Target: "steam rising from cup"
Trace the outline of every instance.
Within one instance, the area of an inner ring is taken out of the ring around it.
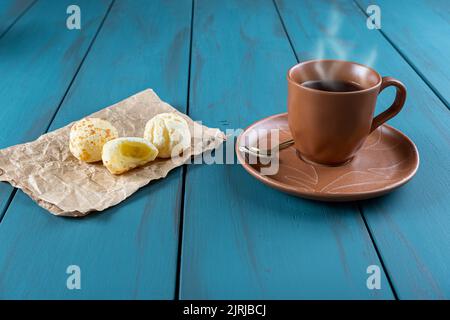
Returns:
[[[359,50],[353,46],[349,47],[346,43],[346,40],[338,36],[340,30],[341,30],[343,18],[342,17],[337,10],[332,10],[329,19],[329,26],[325,31],[326,37],[318,40],[316,51],[314,58],[319,60],[324,59],[352,60],[350,56],[350,50]],[[323,64],[316,64],[315,69],[320,78],[319,80],[325,80],[325,81],[334,79],[339,70],[340,65],[336,64],[326,69]],[[362,61],[358,61],[367,66],[373,67],[376,61],[378,54],[377,48],[373,47],[368,54],[366,59]],[[327,51],[331,52],[330,56],[326,55]]]

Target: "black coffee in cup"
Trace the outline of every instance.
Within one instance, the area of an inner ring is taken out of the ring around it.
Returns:
[[[323,91],[338,92],[349,92],[362,90],[363,88],[362,86],[354,82],[338,80],[312,80],[301,83],[302,86],[309,88]]]

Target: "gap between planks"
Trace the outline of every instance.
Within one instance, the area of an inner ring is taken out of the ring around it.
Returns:
[[[23,10],[11,23],[0,35],[0,39],[7,34],[18,21],[26,14],[37,1],[38,0],[34,0],[31,4],[27,5],[29,6]]]
[[[177,259],[176,276],[175,287],[175,295],[174,293],[175,300],[180,300],[181,278],[182,252],[182,246],[184,223],[184,208],[186,199],[185,198],[187,167],[184,163],[182,170],[181,195],[181,199],[179,217],[179,227],[178,238]],[[195,0],[192,0],[191,9],[190,37],[189,44],[189,57],[188,72],[187,91],[186,114],[189,115],[190,99],[191,70],[192,60],[193,27],[194,21]]]

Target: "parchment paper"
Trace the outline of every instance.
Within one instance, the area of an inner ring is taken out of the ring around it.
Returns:
[[[190,128],[192,137],[191,149],[183,153],[180,161],[174,162],[170,159],[159,159],[146,165],[119,176],[112,175],[101,163],[89,164],[79,161],[69,152],[69,134],[72,123],[62,128],[44,135],[32,142],[19,145],[0,150],[0,181],[6,181],[15,187],[20,188],[42,207],[46,209],[55,215],[79,217],[94,211],[101,211],[119,203],[153,180],[165,177],[169,171],[189,160],[193,156],[198,155],[205,151],[218,147],[225,139],[225,135],[218,129],[208,128],[197,123],[168,104],[162,101],[152,90],[148,89],[87,117],[98,117],[109,121],[118,129],[120,137],[129,136],[142,137],[145,125],[148,120],[157,114],[165,112],[176,112],[186,119]]]

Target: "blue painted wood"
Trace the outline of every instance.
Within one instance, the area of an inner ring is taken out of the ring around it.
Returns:
[[[11,26],[36,0],[2,0],[0,3],[0,38]]]
[[[403,81],[408,89],[408,97],[403,112],[388,122],[405,133],[416,143],[420,153],[421,165],[415,178],[405,186],[389,195],[360,204],[382,258],[399,297],[405,299],[428,298],[450,298],[449,268],[450,264],[450,217],[448,213],[450,206],[450,151],[450,115],[446,107],[414,71],[378,31],[366,29],[366,17],[356,5],[349,1],[302,1],[301,5],[296,1],[277,1],[282,16],[297,53],[301,60],[316,58],[336,58],[347,59],[371,65],[383,75],[393,76]],[[377,108],[377,113],[384,109],[393,99],[393,91],[381,95]],[[385,18],[383,24],[389,23]]]
[[[47,129],[51,119],[67,89],[89,46],[108,8],[110,1],[91,1],[85,0],[77,2],[83,9],[82,16],[83,26],[80,31],[69,31],[66,27],[66,7],[72,3],[68,0],[55,2],[50,0],[43,0],[35,4],[0,40],[0,117],[2,124],[2,128],[0,132],[0,148],[4,148],[15,144],[22,143],[35,139]],[[0,183],[0,220],[3,214],[13,189],[5,183]]]
[[[355,298],[362,299],[393,298],[386,278],[382,272],[383,290],[371,291],[366,288],[366,267],[380,263],[359,212],[353,204],[327,204],[304,200],[284,194],[261,184],[245,172],[238,164],[232,165],[188,166],[186,185],[180,291],[181,299],[256,299],[263,298],[284,299],[307,298],[336,299]],[[272,1],[258,1],[257,7],[253,1],[195,1],[190,96],[190,116],[209,125],[223,129],[244,127],[259,119],[286,110],[286,70],[296,62]],[[229,147],[234,148],[232,139]]]
[[[380,0],[375,3],[380,7],[382,15],[382,31],[426,80],[426,81],[445,102],[450,109],[450,43],[449,39],[450,35],[450,2],[447,0],[406,0],[394,1]],[[359,5],[364,9],[374,2],[369,0],[358,0]]]
[[[150,184],[119,205],[102,213],[94,214],[82,219],[70,219],[53,216],[40,208],[21,192],[14,198],[0,226],[0,297],[5,298],[112,299],[170,299],[174,297],[176,277],[176,269],[182,177],[179,169],[169,174],[167,178]],[[152,87],[163,98],[182,111],[186,109],[191,13],[191,1],[176,1],[116,0],[93,46],[51,126],[51,130],[89,114],[145,88]],[[81,267],[81,290],[67,290],[66,285],[66,267],[73,264]]]

